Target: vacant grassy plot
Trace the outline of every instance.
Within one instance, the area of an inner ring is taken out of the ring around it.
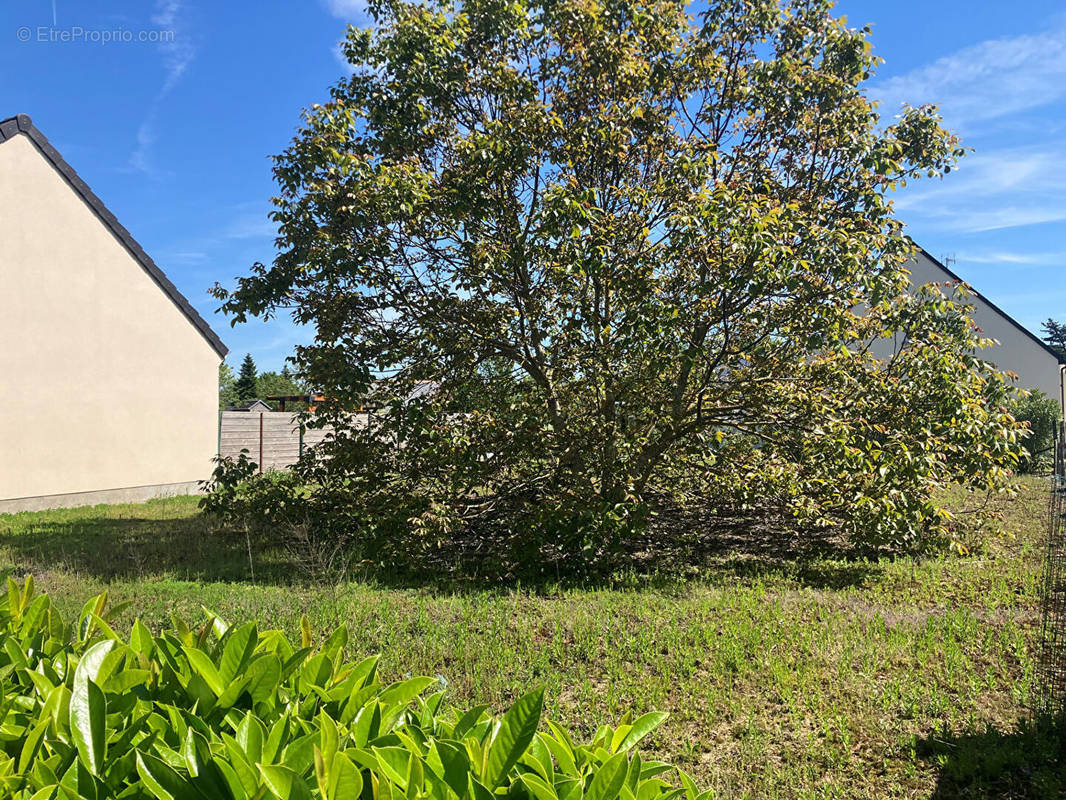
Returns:
[[[672,715],[651,744],[658,754],[689,770],[719,797],[1058,797],[1066,793],[1066,764],[1051,734],[1024,725],[1037,623],[1045,486],[1034,479],[1020,498],[1004,502],[1004,537],[977,558],[865,563],[733,555],[710,559],[688,580],[627,578],[609,586],[494,589],[402,587],[364,579],[336,588],[302,584],[280,554],[256,554],[256,584],[250,583],[243,542],[223,542],[212,534],[189,497],[137,505],[0,516],[0,567],[33,572],[40,586],[70,612],[105,587],[115,600],[131,600],[144,622],[158,627],[173,613],[199,619],[201,603],[230,619],[251,618],[294,634],[302,613],[321,631],[341,620],[352,626],[352,652],[381,652],[385,679],[412,673],[444,676],[460,705],[480,700],[501,707],[537,684],[547,687],[548,714],[583,732],[628,711],[667,710]]]

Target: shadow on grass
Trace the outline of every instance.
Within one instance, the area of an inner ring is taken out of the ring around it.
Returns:
[[[242,539],[219,535],[211,530],[203,518],[198,515],[173,518],[88,516],[35,521],[13,534],[0,528],[0,546],[14,565],[17,574],[30,573],[41,575],[57,568],[107,581],[164,578],[177,580],[230,582],[248,580],[250,573],[246,545]],[[256,579],[277,583],[292,583],[292,570],[278,557],[257,553],[254,564]]]
[[[884,569],[875,562],[855,560],[854,554],[835,536],[825,531],[802,526],[794,519],[767,509],[748,509],[742,512],[719,510],[712,514],[697,510],[688,512],[666,511],[658,515],[655,523],[629,553],[637,563],[646,562],[652,571],[682,574],[696,566],[709,582],[739,579],[784,579],[809,588],[836,589],[858,586]]]
[[[748,511],[743,514],[682,514],[675,512],[659,514],[648,528],[623,544],[620,550],[593,566],[584,565],[577,558],[560,551],[552,553],[552,542],[526,544],[531,555],[507,560],[498,554],[524,551],[516,533],[504,531],[449,541],[435,552],[425,554],[414,568],[399,570],[375,568],[358,575],[390,588],[430,590],[445,593],[499,589],[505,591],[518,584],[527,591],[551,593],[559,590],[646,589],[667,592],[682,592],[693,585],[717,585],[747,581],[777,582],[818,589],[837,589],[862,585],[883,572],[884,566],[876,562],[854,560],[838,542],[822,532],[799,528],[794,522],[771,512]]]
[[[1052,720],[1044,719],[1022,721],[1018,732],[1005,733],[990,727],[986,731],[959,735],[934,733],[918,743],[918,755],[938,766],[938,777],[935,790],[931,797],[935,800],[994,798],[1014,800],[1040,800],[1066,797],[1066,719]]]
[[[566,589],[650,589],[682,591],[693,582],[712,585],[738,581],[780,580],[814,588],[836,589],[861,584],[882,569],[877,563],[848,561],[834,543],[808,531],[794,529],[773,514],[697,516],[661,515],[647,531],[628,543],[614,561],[615,568],[601,571],[573,569],[560,557],[558,568],[546,567],[537,555],[512,565],[500,564],[497,554],[508,546],[491,538],[452,542],[435,552],[424,554],[414,568],[381,567],[381,558],[353,564],[348,577],[388,587],[450,593],[493,590],[508,591],[519,583],[525,590],[548,592]],[[168,507],[165,502],[49,512],[0,518],[0,549],[19,571],[40,575],[57,568],[107,581],[162,578],[211,582],[237,582],[251,579],[247,546],[242,536],[217,532],[210,519],[196,511],[195,501],[187,498]],[[262,538],[252,541],[255,582],[285,585],[307,581],[308,572],[283,548]]]

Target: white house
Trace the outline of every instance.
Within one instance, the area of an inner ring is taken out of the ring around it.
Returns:
[[[974,306],[972,318],[986,337],[996,340],[996,345],[980,352],[980,356],[994,363],[999,369],[1016,373],[1018,377],[1016,384],[1019,388],[1038,389],[1065,406],[1063,374],[1064,367],[1055,351],[1036,335],[1020,324],[971,285],[967,302]],[[914,285],[923,285],[928,283],[955,284],[964,282],[960,277],[919,246],[915,259],[907,265]]]
[[[0,512],[134,500],[196,491],[197,481],[209,475],[217,448],[218,367],[227,350],[213,331],[108,209],[24,114],[0,122]]]

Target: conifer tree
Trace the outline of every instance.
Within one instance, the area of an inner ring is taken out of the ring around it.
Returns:
[[[242,362],[235,386],[236,398],[240,404],[250,403],[256,399],[257,393],[257,368],[249,352]]]

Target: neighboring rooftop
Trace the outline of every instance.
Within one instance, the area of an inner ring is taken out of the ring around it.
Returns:
[[[270,412],[274,411],[273,406],[263,400],[258,399],[253,402],[241,405],[230,406],[225,409],[226,411],[243,412]]]

